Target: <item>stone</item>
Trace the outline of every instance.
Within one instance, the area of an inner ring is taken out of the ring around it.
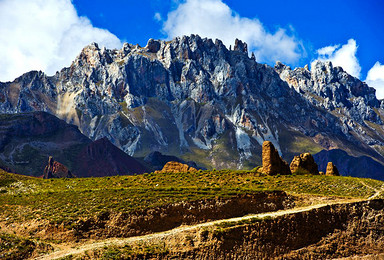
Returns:
[[[153,39],[149,39],[149,40],[146,47],[147,48],[149,52],[153,53],[157,53],[160,49],[161,45],[160,41],[157,41]]]
[[[272,142],[268,141],[264,141],[262,147],[262,172],[269,175],[283,174],[284,175],[291,174],[291,172],[287,162],[282,159],[272,143]]]
[[[72,171],[69,171],[67,167],[60,163],[54,160],[52,156],[49,156],[48,163],[49,164],[45,167],[44,172],[43,178],[45,179],[56,178],[70,178],[74,177],[71,172]]]
[[[290,169],[292,173],[301,174],[310,174],[319,175],[318,166],[315,161],[313,157],[310,153],[304,153],[294,157],[290,165]]]
[[[326,174],[324,175],[329,176],[340,176],[339,172],[337,168],[332,162],[328,162],[326,170]]]
[[[244,52],[247,53],[248,51],[247,47],[247,43],[240,41],[242,40],[237,39],[235,40],[234,51]]]
[[[181,173],[192,172],[196,172],[197,170],[196,168],[188,166],[189,165],[173,161],[171,161],[166,163],[161,171],[155,171],[155,173]]]

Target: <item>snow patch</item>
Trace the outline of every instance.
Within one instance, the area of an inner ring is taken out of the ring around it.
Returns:
[[[251,146],[251,144],[250,139],[247,133],[240,128],[238,126],[236,129],[236,136],[237,148],[239,151],[242,150],[241,154],[243,154],[246,159],[250,158],[252,155],[251,150],[250,152]]]
[[[185,106],[185,101],[181,103],[180,106],[179,110],[175,109],[177,111],[174,111],[174,117],[177,129],[178,129],[179,135],[180,147],[187,147],[189,146],[187,141],[185,138],[183,126],[182,121],[182,117],[180,112]]]
[[[200,138],[192,137],[192,139],[195,145],[201,149],[208,150],[212,148],[211,142],[207,142],[207,144],[206,144],[199,139]]]
[[[141,135],[139,133],[138,136],[133,140],[134,141],[127,144],[122,147],[123,149],[128,155],[133,156],[135,151],[136,151],[138,143],[140,139]]]
[[[144,114],[143,115],[143,123],[145,127],[145,129],[153,133],[158,143],[163,146],[167,146],[168,144],[160,128],[155,122],[151,120],[151,123],[147,116],[147,115],[144,105],[142,108]]]
[[[272,143],[281,156],[282,156],[282,152],[278,141],[279,137],[278,136],[278,130],[276,129],[274,133],[271,130],[267,124],[263,121],[264,125],[259,124],[257,129],[261,129],[260,134],[258,130],[252,137],[253,138],[262,146],[262,145],[264,141],[268,141],[272,142]]]

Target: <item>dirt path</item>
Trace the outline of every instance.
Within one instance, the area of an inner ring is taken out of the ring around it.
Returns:
[[[375,194],[374,194],[367,199],[369,200],[374,199],[379,196],[383,191],[384,193],[384,185],[381,186],[380,189],[377,189],[367,184],[362,180],[360,180],[361,184],[362,184],[368,188],[371,189],[375,191]]]
[[[36,260],[51,259],[56,259],[65,257],[71,255],[77,255],[86,252],[86,251],[101,248],[107,246],[121,246],[137,242],[149,242],[155,240],[162,239],[176,234],[201,228],[214,226],[218,224],[236,222],[244,220],[249,220],[255,218],[276,217],[302,212],[308,211],[319,208],[334,204],[349,203],[354,202],[350,200],[348,201],[338,201],[304,207],[290,209],[264,213],[249,215],[242,217],[233,218],[214,221],[199,224],[188,226],[181,226],[172,230],[140,236],[125,238],[116,238],[82,244],[75,248],[68,248],[62,247],[62,250],[58,251],[36,258]]]

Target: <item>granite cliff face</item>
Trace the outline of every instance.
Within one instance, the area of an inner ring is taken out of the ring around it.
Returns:
[[[380,118],[382,111],[380,102],[374,97],[374,90],[363,83],[327,63],[318,63],[314,73],[302,68],[292,72],[281,63],[274,68],[256,62],[254,58],[248,56],[246,44],[237,40],[233,50],[228,50],[220,40],[203,39],[196,35],[177,37],[169,42],[152,40],[144,47],[125,43],[121,50],[100,49],[97,44],[87,45],[71,65],[50,77],[41,72],[32,71],[23,75],[12,82],[0,83],[0,112],[11,113],[40,110],[46,111],[78,126],[83,134],[94,140],[104,137],[130,155],[143,157],[153,151],[160,151],[165,154],[176,155],[187,161],[193,160],[206,167],[229,168],[253,167],[261,162],[261,146],[264,140],[270,140],[282,156],[289,161],[304,150],[315,153],[323,149],[341,148],[355,155],[368,155],[384,163],[381,154],[384,137],[383,124]],[[326,89],[318,94],[314,89]],[[328,94],[322,98],[323,92]]]
[[[383,122],[382,120],[384,113],[383,109],[384,103],[376,98],[375,93],[375,89],[370,87],[365,83],[347,73],[340,67],[334,67],[330,61],[326,62],[316,61],[311,64],[311,71],[307,66],[304,68],[297,68],[293,70],[279,62],[276,63],[275,69],[279,74],[282,79],[288,83],[290,87],[294,89],[316,107],[323,109],[339,118],[343,132],[347,135],[356,135],[367,144],[374,148],[382,147],[383,143]]]

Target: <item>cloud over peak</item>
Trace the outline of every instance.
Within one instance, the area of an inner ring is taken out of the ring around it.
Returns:
[[[70,0],[2,0],[0,3],[0,35],[4,36],[0,42],[0,81],[10,81],[24,73],[31,70],[42,70],[48,74],[52,74],[64,67],[70,65],[71,61],[76,57],[84,46],[97,41],[100,45],[112,48],[116,48],[121,46],[121,42],[117,37],[106,30],[93,27],[89,19],[85,17],[79,17],[75,8]]]
[[[380,64],[380,62],[376,62],[374,66],[368,71],[366,81],[368,85],[375,88],[376,90],[376,94],[379,99],[383,99],[384,97],[384,65]]]
[[[298,62],[305,53],[304,48],[300,41],[293,36],[288,34],[286,29],[281,28],[273,33],[268,32],[261,22],[257,19],[252,19],[241,17],[220,0],[188,0],[180,4],[175,11],[168,13],[168,17],[163,26],[163,30],[169,38],[183,35],[198,34],[203,37],[214,38],[220,39],[228,47],[233,44],[236,38],[241,40],[247,42],[250,51],[253,51],[258,61],[264,62],[275,63],[277,59],[283,62],[294,64]]]
[[[341,46],[339,45],[327,46],[317,50],[317,54],[319,55],[318,60],[330,60],[334,66],[340,66],[347,72],[353,76],[360,78],[361,67],[358,60],[356,56],[357,49],[358,47],[354,39],[349,39],[347,43]]]

